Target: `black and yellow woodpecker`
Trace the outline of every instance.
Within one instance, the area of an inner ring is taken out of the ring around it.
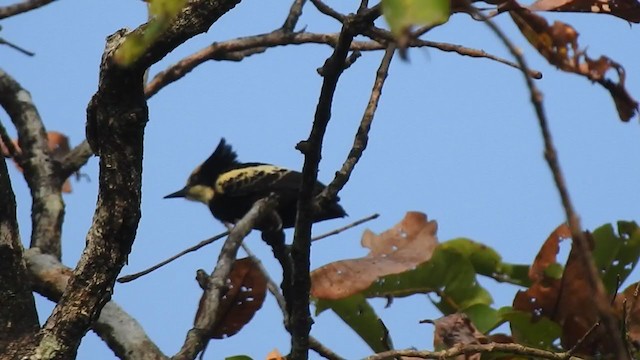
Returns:
[[[282,228],[294,227],[297,208],[298,195],[303,175],[299,172],[263,163],[242,163],[237,160],[237,155],[227,143],[223,137],[212,155],[192,172],[184,188],[164,197],[168,198],[184,198],[206,204],[215,218],[225,223],[235,224],[239,220],[248,212],[256,201],[273,193],[278,194],[278,205],[276,210],[282,222]],[[344,210],[338,203],[338,199],[331,203],[324,204],[314,216],[314,222],[347,216]],[[319,194],[326,186],[317,181],[314,190],[315,195]],[[259,224],[255,229],[261,229]]]

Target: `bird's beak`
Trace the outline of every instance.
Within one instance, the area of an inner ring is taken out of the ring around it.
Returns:
[[[185,188],[170,194],[164,197],[164,199],[175,198],[182,198],[186,196],[187,192],[187,188],[185,186]]]

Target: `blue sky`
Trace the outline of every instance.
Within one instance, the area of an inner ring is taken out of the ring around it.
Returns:
[[[371,131],[369,146],[340,197],[350,218],[325,222],[314,227],[314,233],[322,233],[377,211],[381,217],[365,226],[379,233],[399,221],[407,210],[423,211],[438,221],[440,241],[463,236],[483,242],[499,251],[507,262],[531,262],[545,237],[564,219],[560,201],[543,157],[542,141],[521,73],[500,63],[427,49],[409,51],[410,62],[394,60]],[[149,100],[150,120],[146,128],[142,214],[137,240],[123,274],[139,271],[187,247],[224,230],[203,205],[161,197],[182,187],[191,170],[208,156],[222,136],[236,148],[240,160],[265,162],[300,170],[304,158],[293,146],[308,136],[321,82],[316,70],[332,52],[327,46],[302,45],[273,49],[238,63],[208,62]],[[620,219],[637,220],[640,213],[640,150],[638,117],[627,123],[620,122],[607,91],[575,75],[562,73],[548,65],[517,31],[507,15],[495,19],[523,50],[532,68],[542,71],[545,77],[537,83],[544,95],[546,109],[572,199],[586,229]],[[32,12],[3,20],[1,36],[38,54],[30,59],[4,46],[0,48],[0,66],[29,90],[48,129],[66,132],[74,145],[83,140],[86,106],[97,85],[98,67],[106,36],[123,27],[133,28],[146,20],[145,3],[126,0],[98,1],[64,0]],[[177,352],[193,319],[201,291],[193,279],[197,268],[212,270],[220,247],[217,243],[134,282],[116,285],[114,300],[139,321],[166,354]],[[341,77],[326,138],[319,177],[326,184],[345,159],[363,112],[382,53],[366,53]],[[580,44],[593,58],[603,54],[626,66],[627,86],[632,95],[640,98],[639,29],[611,16],[544,14],[549,19],[563,19],[580,31]],[[151,69],[151,75],[214,41],[271,31],[283,22],[289,3],[255,1],[244,1],[212,27],[209,32],[189,41]],[[247,354],[259,360],[275,347],[286,353],[290,345],[276,303],[269,295],[263,308],[237,336],[210,344],[205,359],[217,359],[236,354]],[[93,213],[97,189],[97,158],[92,158],[83,170],[92,180],[75,182],[73,193],[65,196],[67,216],[63,231],[63,262],[72,267],[80,256]],[[423,295],[397,300],[386,310],[382,299],[372,301],[389,328],[396,347],[431,348],[431,326],[417,324],[418,320],[440,316]],[[464,45],[508,58],[508,53],[486,26],[465,15],[455,15],[447,24],[429,34],[428,39]],[[316,318],[312,334],[345,358],[358,358],[371,353],[363,342],[329,311]],[[362,227],[313,244],[313,268],[335,260],[366,255],[359,243]],[[11,167],[23,240],[27,244],[30,233],[30,195],[21,175]],[[321,16],[309,3],[297,27],[316,32],[338,32],[340,24]],[[112,359],[113,355],[94,334],[88,334],[80,347],[79,358]],[[246,241],[278,280],[281,274],[267,247],[254,232]],[[482,280],[493,294],[497,306],[509,305],[517,288]],[[330,2],[343,12],[354,11],[359,2]],[[44,321],[53,305],[39,297],[40,319]],[[0,120],[15,134],[3,112]],[[2,6],[14,1],[0,0]]]

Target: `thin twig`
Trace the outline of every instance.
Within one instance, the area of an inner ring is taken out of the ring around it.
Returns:
[[[55,0],[27,0],[14,4],[8,6],[0,7],[0,19],[2,19],[19,14],[29,11],[33,10],[46,5],[54,1]]]
[[[148,274],[170,263],[187,254],[198,250],[203,247],[212,243],[230,234],[229,231],[227,231],[202,241],[197,244],[186,249],[157,264],[142,271],[133,274],[122,276],[116,280],[120,283],[125,283],[130,282]],[[339,233],[366,222],[377,218],[380,214],[374,214],[342,227],[316,237],[312,238],[312,241],[316,241]]]
[[[229,231],[227,231],[222,233],[208,239],[204,240],[193,246],[188,248],[173,256],[145,270],[118,278],[116,282],[122,283],[126,283],[134,280],[152,272],[189,253],[197,250],[222,238],[229,235]]]
[[[333,18],[340,22],[340,23],[344,23],[345,17],[345,15],[343,15],[338,12],[323,2],[319,0],[311,0],[312,3],[317,9],[319,11],[323,14]],[[361,10],[365,10],[367,9],[363,9]]]
[[[358,220],[354,222],[326,233],[311,238],[312,242],[320,240],[325,238],[331,236],[335,235],[364,223],[375,219],[379,217],[379,213],[376,213]]]
[[[238,61],[247,56],[253,55],[278,46],[312,44],[322,44],[334,47],[338,40],[339,33],[327,34],[302,32],[294,33],[284,33],[280,29],[270,33],[238,38],[212,44],[186,57],[155,75],[145,88],[145,95],[149,98],[166,86],[180,79],[206,61]],[[519,69],[518,65],[511,61],[489,54],[482,50],[470,48],[460,45],[430,41],[418,39],[414,39],[409,42],[409,47],[421,48],[428,47],[447,52],[454,52],[460,55],[478,58],[484,58],[498,62],[514,68]],[[386,43],[394,41],[390,32],[385,32],[380,29],[381,33],[369,34],[380,41],[352,41],[350,51],[377,51],[387,49]],[[542,74],[538,71],[530,70],[530,76],[537,79],[541,78]]]
[[[371,126],[388,72],[391,61],[395,52],[396,46],[392,42],[388,47],[377,71],[369,100],[364,112],[351,149],[347,158],[331,183],[325,188],[320,196],[324,197],[329,201],[336,198],[338,193],[348,181],[355,166],[360,159],[368,143],[368,136]]]
[[[582,230],[579,217],[572,204],[561,167],[558,160],[558,155],[553,142],[544,108],[542,95],[528,74],[528,67],[522,54],[512,43],[500,28],[483,14],[469,5],[469,8],[481,18],[501,40],[516,59],[524,76],[527,87],[531,95],[531,102],[534,108],[544,142],[544,155],[553,176],[556,187],[559,193],[572,235],[573,244],[580,255],[580,259],[587,272],[587,280],[591,289],[595,290],[595,304],[606,332],[614,345],[615,358],[620,360],[629,359],[623,340],[618,322],[609,303],[608,296],[593,260],[588,240]]]
[[[239,248],[242,242],[256,224],[265,216],[272,212],[275,207],[277,201],[273,195],[255,202],[251,209],[232,229],[220,252],[215,268],[207,282],[207,287],[201,299],[198,311],[198,315],[194,322],[194,327],[188,331],[185,341],[181,349],[173,358],[178,359],[194,359],[206,346],[208,339],[207,334],[210,334],[218,316],[218,312],[221,295],[225,288],[226,281],[232,268]]]
[[[0,37],[0,45],[4,44],[12,48],[13,49],[18,51],[27,56],[33,57],[36,54],[23,48],[13,43],[8,41],[5,39]]]
[[[264,276],[267,282],[267,288],[274,297],[285,318],[284,324],[288,332],[289,330],[287,326],[288,322],[288,315],[286,309],[286,301],[284,297],[280,292],[279,288],[275,281],[272,279],[267,270],[262,263],[246,244],[243,242],[241,246],[248,256],[253,261]],[[325,346],[312,336],[309,336],[309,342],[310,348],[324,358],[332,360],[344,360],[344,359]]]
[[[595,322],[581,338],[575,343],[573,347],[566,352],[566,354],[570,355],[570,356],[574,354],[578,351],[580,347],[587,339],[600,324],[600,322]]]

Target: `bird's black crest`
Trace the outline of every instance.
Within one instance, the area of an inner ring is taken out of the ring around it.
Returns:
[[[232,167],[234,167],[240,164],[237,160],[237,155],[230,145],[227,144],[225,139],[223,137],[212,154],[201,166],[199,170],[200,177],[204,179],[215,179],[219,174]]]

